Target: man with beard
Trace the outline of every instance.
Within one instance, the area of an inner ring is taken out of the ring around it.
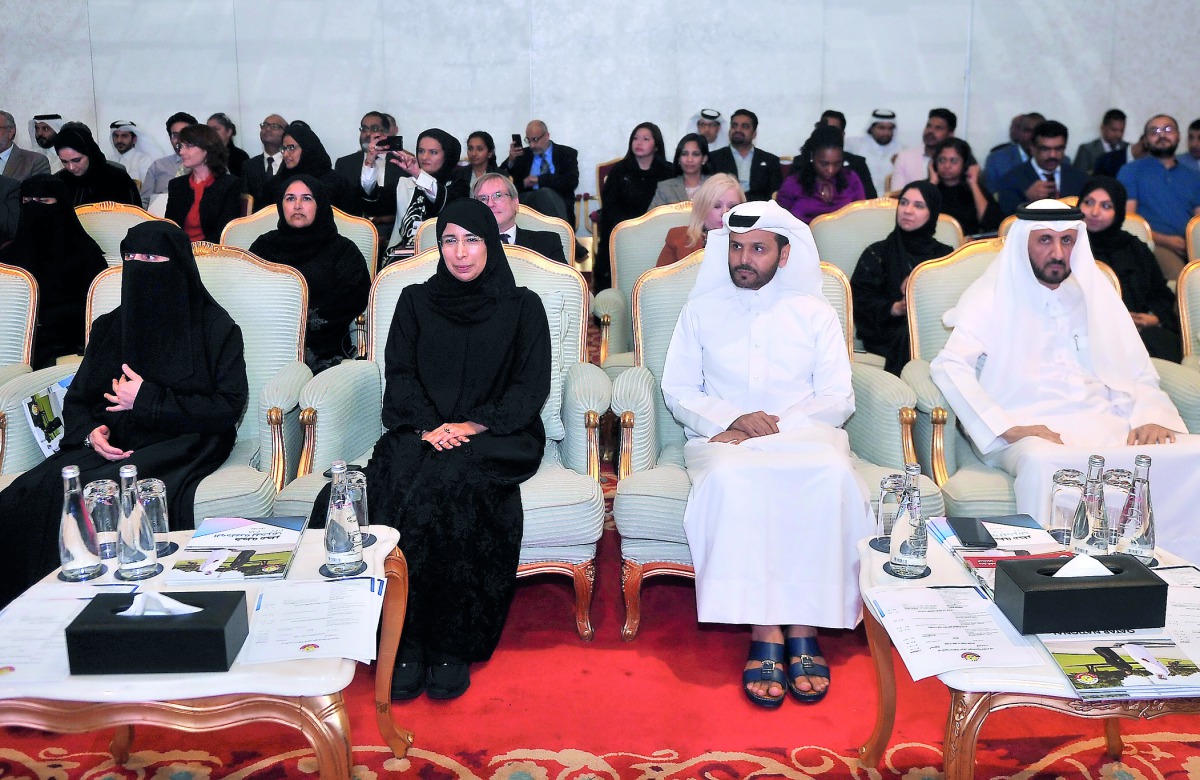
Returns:
[[[957,116],[947,108],[933,108],[929,113],[922,137],[923,146],[906,148],[896,155],[890,187],[895,191],[903,188],[910,182],[928,178],[930,165],[935,147],[944,140],[954,135],[957,123]]]
[[[126,120],[117,120],[110,124],[112,146],[118,155],[118,159],[132,178],[139,182],[143,180],[149,167],[159,155],[150,153],[155,150],[142,135],[142,131],[134,122]]]
[[[375,223],[381,235],[390,234],[395,218],[396,187],[402,174],[398,166],[387,165],[387,151],[377,151],[375,144],[387,137],[389,125],[382,112],[373,111],[363,115],[359,129],[359,151],[338,159],[334,166],[335,172],[343,179],[345,192],[354,192],[355,215],[366,217]]]
[[[177,112],[167,119],[166,125],[172,153],[155,160],[148,168],[142,181],[140,193],[143,207],[148,208],[155,196],[167,193],[169,180],[186,174],[190,171],[183,165],[179,153],[178,133],[185,127],[197,123],[196,117],[184,112]]]
[[[1179,123],[1169,115],[1160,114],[1153,117],[1146,123],[1142,141],[1148,153],[1146,157],[1126,164],[1120,170],[1117,178],[1128,190],[1128,213],[1138,213],[1149,222],[1152,230],[1156,257],[1167,280],[1177,279],[1180,271],[1187,262],[1185,233],[1188,221],[1200,212],[1200,173],[1178,163],[1175,154],[1180,141]]]
[[[1038,125],[1032,135],[1032,155],[1028,161],[1011,169],[997,184],[996,193],[1002,211],[1007,215],[1014,213],[1020,204],[1039,200],[1081,195],[1080,190],[1086,177],[1080,170],[1064,162],[1068,139],[1068,129],[1060,122],[1049,120]]]
[[[14,117],[6,111],[0,111],[0,172],[6,177],[20,181],[27,179],[34,175],[50,173],[50,166],[45,157],[37,153],[19,148],[15,143],[16,126]]]
[[[899,152],[899,144],[895,134],[896,126],[896,113],[889,109],[875,109],[870,116],[870,123],[864,136],[846,139],[846,151],[864,159],[870,173],[869,179],[877,192],[887,192],[886,184],[887,176],[893,172],[894,165],[893,160]],[[864,178],[864,185],[869,181]]]
[[[63,168],[54,150],[54,141],[58,132],[62,129],[64,122],[60,114],[43,114],[34,116],[29,123],[29,134],[48,161],[51,173],[56,173]]]
[[[253,206],[255,210],[271,206],[271,203],[263,203],[263,190],[267,182],[273,178],[283,164],[283,158],[281,149],[283,137],[289,124],[281,115],[273,114],[266,117],[260,124],[260,141],[263,148],[263,152],[248,159],[243,167],[243,188],[254,200]]]
[[[735,177],[745,193],[748,201],[767,201],[779,189],[783,180],[779,157],[756,147],[753,142],[757,136],[758,116],[748,109],[739,109],[730,116],[729,146],[710,153],[709,164],[715,173],[726,173]]]

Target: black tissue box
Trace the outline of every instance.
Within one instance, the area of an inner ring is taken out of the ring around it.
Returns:
[[[102,593],[95,596],[66,629],[66,640],[71,673],[76,675],[205,672],[228,671],[249,633],[245,591],[174,592],[161,594],[183,603],[202,608],[200,612],[178,615],[147,615],[128,617],[117,615],[133,603],[133,594]]]
[[[1123,554],[1095,556],[1113,575],[1057,578],[1052,577],[1069,559],[998,560],[993,600],[1021,634],[1103,631],[1164,627],[1168,584],[1134,557]]]

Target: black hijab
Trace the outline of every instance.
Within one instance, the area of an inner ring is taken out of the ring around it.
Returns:
[[[134,205],[134,190],[132,180],[127,173],[110,165],[98,145],[90,134],[76,127],[68,127],[59,132],[53,145],[57,153],[65,148],[73,149],[89,159],[88,170],[81,176],[77,176],[64,169],[57,174],[58,178],[66,184],[69,191],[70,205],[80,205],[108,200]]]
[[[121,307],[122,359],[145,378],[165,386],[174,386],[194,373],[193,339],[203,338],[203,309],[208,305],[220,307],[203,285],[189,239],[182,229],[167,221],[156,220],[141,223],[131,228],[121,244],[122,256],[135,253],[169,257],[169,262],[148,262],[128,260],[123,262]]]
[[[448,225],[457,225],[484,239],[487,247],[487,261],[481,274],[469,282],[462,282],[451,274],[443,253],[434,276],[424,284],[431,303],[449,319],[465,323],[479,323],[491,317],[500,301],[516,295],[516,282],[504,251],[495,217],[485,205],[473,199],[461,199],[449,203],[438,216],[437,227],[439,250],[442,236]]]
[[[889,253],[895,253],[905,260],[910,270],[922,261],[944,256],[953,250],[934,238],[942,205],[942,198],[937,186],[925,179],[907,184],[900,193],[899,197],[903,197],[906,192],[915,189],[919,191],[929,211],[929,218],[922,226],[910,231],[905,231],[897,224],[887,240]]]
[[[319,138],[305,121],[292,121],[284,134],[293,138],[302,151],[301,158],[296,167],[291,169],[282,166],[274,178],[283,181],[304,173],[319,178],[333,169],[331,158]]]
[[[432,174],[439,183],[445,184],[452,177],[461,156],[461,144],[456,138],[445,131],[438,128],[430,128],[420,133],[418,137],[418,149],[421,140],[425,138],[431,138],[439,142],[443,151],[443,164],[437,172]]]
[[[1104,190],[1113,202],[1114,217],[1112,223],[1103,230],[1094,232],[1088,229],[1089,242],[1094,253],[1098,255],[1097,259],[1103,259],[1111,253],[1126,248],[1130,241],[1139,241],[1136,237],[1126,231],[1122,227],[1127,215],[1127,191],[1124,185],[1116,179],[1101,175],[1096,175],[1089,178],[1080,190],[1080,202],[1095,190]]]
[[[37,280],[43,296],[70,279],[80,270],[90,271],[85,284],[105,267],[102,250],[83,228],[70,202],[70,192],[66,183],[59,178],[49,174],[40,174],[26,180],[20,184],[20,198],[55,198],[57,203],[23,202],[20,207],[20,218],[16,237],[0,256],[3,261],[23,268],[33,274]],[[75,269],[69,263],[71,258],[80,258],[87,269]]]
[[[297,267],[325,250],[329,241],[338,235],[333,212],[332,200],[325,185],[311,175],[303,174],[289,177],[281,190],[276,202],[279,218],[276,229],[255,240],[256,249],[262,250],[263,257]],[[312,193],[317,209],[313,222],[306,227],[298,228],[291,226],[284,216],[286,190],[295,182],[302,182]]]

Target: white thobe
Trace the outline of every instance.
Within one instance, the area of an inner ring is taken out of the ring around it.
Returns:
[[[141,183],[144,179],[149,168],[155,160],[140,150],[135,146],[128,151],[118,155],[118,161],[124,166],[130,177]]]
[[[685,460],[692,485],[685,514],[685,528],[696,572],[698,617],[702,622],[853,628],[861,617],[856,542],[872,530],[866,487],[854,470],[845,433],[838,428],[854,410],[850,365],[837,315],[823,299],[783,292],[770,283],[759,291],[738,290],[732,286],[696,297],[684,307],[674,333],[663,370],[663,392],[668,407],[686,429]],[[744,413],[759,411],[778,415],[780,433],[749,439],[737,445],[708,442]]]
[[[1010,377],[1003,387],[985,388],[977,376],[977,365],[985,350],[981,341],[957,328],[931,366],[932,375],[984,463],[1014,475],[1018,511],[1032,515],[1045,525],[1051,520],[1050,504],[1053,472],[1065,467],[1085,471],[1089,455],[1098,454],[1106,459],[1106,468],[1132,469],[1134,455],[1145,454],[1152,458],[1151,481],[1158,545],[1193,561],[1200,561],[1200,541],[1189,533],[1195,505],[1200,501],[1200,436],[1178,434],[1175,444],[1131,447],[1124,444],[1131,429],[1153,422],[1181,433],[1187,429],[1168,396],[1160,388],[1152,368],[1133,378],[1133,394],[1113,392],[1093,371],[1083,295],[1072,277],[1054,291],[1038,286],[1042,341],[1024,346],[1024,354],[1035,366],[1021,376],[1037,378],[1027,387]],[[1062,436],[1063,446],[1038,437],[1027,437],[1010,446],[1000,436],[1011,427],[1041,424]],[[1113,316],[1129,316],[1123,311],[1114,311]]]

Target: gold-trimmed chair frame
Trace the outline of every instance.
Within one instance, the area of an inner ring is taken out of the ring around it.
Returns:
[[[27,308],[23,329],[24,333],[19,362],[29,366],[31,362],[40,292],[36,280],[31,273],[20,267],[4,264],[0,264],[0,276],[13,277],[22,281],[28,286],[29,304]],[[0,409],[0,463],[3,463],[7,432],[7,414]]]

